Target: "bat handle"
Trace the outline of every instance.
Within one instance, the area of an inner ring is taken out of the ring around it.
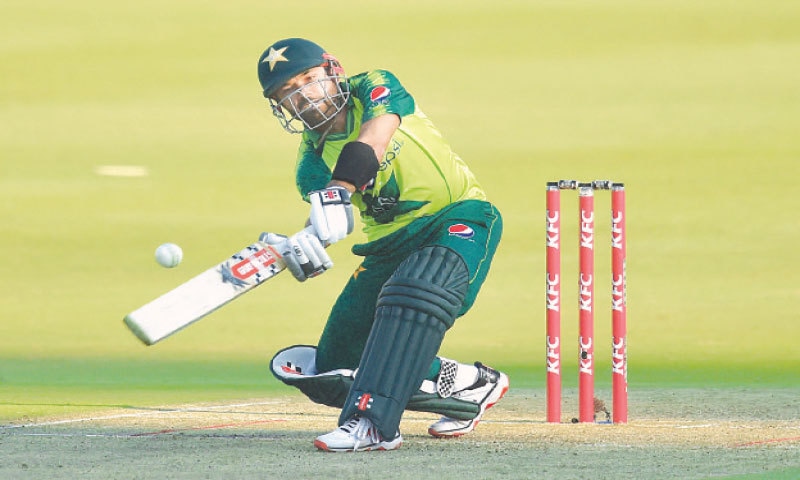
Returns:
[[[308,225],[302,230],[305,232],[309,234],[317,236],[318,239],[319,237],[313,225]]]
[[[271,248],[279,254],[283,249],[283,242],[287,241],[288,237],[284,235],[267,232],[262,232],[257,241],[263,245],[273,247]],[[302,231],[310,235],[316,236],[316,231],[313,225],[307,225]],[[326,243],[325,247],[328,247]]]

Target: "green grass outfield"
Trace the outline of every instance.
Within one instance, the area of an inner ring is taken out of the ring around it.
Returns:
[[[479,360],[510,371],[515,388],[541,389],[544,379],[544,183],[558,178],[609,178],[626,183],[628,206],[629,388],[705,388],[757,390],[800,389],[800,221],[798,196],[800,148],[800,3],[788,0],[702,1],[513,1],[297,2],[251,1],[205,2],[6,1],[0,7],[0,356],[0,424],[80,414],[106,408],[221,401],[288,393],[269,374],[265,363],[280,347],[316,343],[330,305],[357,264],[348,247],[364,238],[359,234],[329,249],[337,268],[302,286],[288,277],[280,277],[153,348],[143,346],[123,327],[122,316],[254,241],[262,230],[291,233],[299,229],[308,211],[293,189],[293,167],[297,138],[284,133],[268,111],[256,78],[257,57],[273,40],[294,35],[314,39],[338,56],[349,73],[384,67],[397,75],[473,170],[504,215],[505,233],[491,273],[474,309],[447,336],[442,353],[466,361]],[[610,383],[610,344],[609,291],[597,282],[597,383],[602,390]],[[597,278],[609,278],[608,195],[598,192]],[[577,317],[575,307],[564,314],[565,387],[574,389]],[[565,274],[576,271],[576,255],[569,255],[577,221],[575,197],[564,194]],[[184,247],[184,263],[167,271],[152,260],[155,247],[168,240]],[[146,177],[101,176],[102,166],[146,168]],[[565,278],[564,302],[572,298]]]

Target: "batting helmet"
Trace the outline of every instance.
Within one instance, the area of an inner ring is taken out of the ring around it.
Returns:
[[[269,97],[273,92],[291,78],[315,66],[330,66],[340,71],[335,70],[331,73],[339,74],[343,73],[340,66],[334,57],[326,53],[322,47],[311,41],[300,38],[290,38],[276,42],[265,50],[259,59],[258,66],[258,76],[265,97]]]

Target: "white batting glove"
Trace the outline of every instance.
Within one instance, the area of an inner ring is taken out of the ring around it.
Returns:
[[[333,267],[333,263],[320,241],[308,228],[290,237],[266,232],[261,234],[260,240],[276,248],[282,257],[287,268],[298,281],[303,282],[308,279],[318,276]]]
[[[311,206],[310,218],[311,224],[314,228],[319,239],[326,244],[333,244],[344,238],[354,230],[354,220],[352,206],[350,199],[350,193],[343,187],[334,186],[321,190],[311,191],[309,195]]]

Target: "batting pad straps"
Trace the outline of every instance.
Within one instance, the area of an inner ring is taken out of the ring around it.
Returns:
[[[369,145],[365,143],[357,141],[353,141],[346,144],[343,148],[337,160],[337,162],[332,174],[332,179],[347,182],[355,186],[358,191],[364,191],[372,180],[376,177],[379,167],[379,162],[373,148]]]

